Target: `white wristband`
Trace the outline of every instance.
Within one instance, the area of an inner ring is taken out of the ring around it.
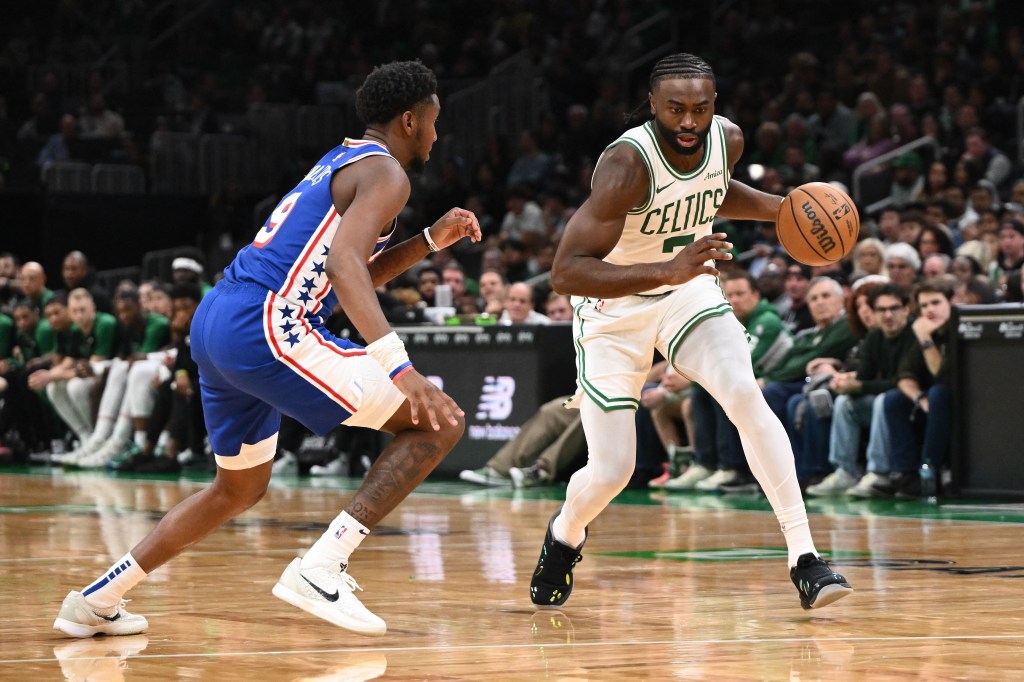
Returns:
[[[393,381],[413,367],[403,343],[397,333],[393,331],[366,346],[366,351],[388,374]]]
[[[433,240],[429,232],[430,227],[429,226],[423,229],[423,235],[426,241],[428,248],[431,253],[435,253],[441,250]]]

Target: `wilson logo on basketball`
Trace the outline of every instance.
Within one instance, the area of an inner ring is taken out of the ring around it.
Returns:
[[[801,204],[801,208],[811,224],[810,232],[815,237],[822,252],[827,254],[834,249],[836,245],[833,237],[828,234],[828,229],[817,215],[809,200]]]

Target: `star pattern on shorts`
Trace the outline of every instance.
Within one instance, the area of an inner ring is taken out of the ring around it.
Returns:
[[[325,271],[324,263],[315,261],[314,262],[312,269],[314,273],[318,276],[323,275]]]
[[[285,339],[290,345],[292,347],[300,341],[298,333],[291,333]]]
[[[286,334],[290,332],[296,326],[295,323],[289,320],[284,323],[286,324],[281,325],[281,331]]]

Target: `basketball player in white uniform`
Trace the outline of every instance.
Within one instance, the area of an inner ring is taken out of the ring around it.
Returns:
[[[567,406],[580,408],[590,452],[588,464],[571,477],[564,505],[551,519],[531,586],[531,599],[537,606],[560,607],[572,590],[572,573],[587,535],[587,526],[628,483],[636,461],[635,409],[656,348],[677,370],[709,390],[738,428],[751,469],[772,504],[787,543],[791,578],[797,587],[803,608],[817,608],[833,602],[853,591],[843,576],[833,573],[815,549],[796,476],[792,448],[783,426],[770,410],[754,377],[746,336],[720,289],[714,259],[730,259],[725,233],[711,233],[714,216],[774,222],[782,198],[761,192],[730,178],[744,147],[739,127],[714,114],[715,80],[711,67],[694,55],[676,54],[658,61],[651,74],[649,104],[655,120],[626,132],[601,155],[592,180],[592,194],[570,220],[555,257],[551,278],[555,290],[572,295],[579,389]]]

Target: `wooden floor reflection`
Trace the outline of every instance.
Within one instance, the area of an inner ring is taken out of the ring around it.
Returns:
[[[272,597],[269,591],[289,559],[312,542],[347,499],[355,483],[281,479],[258,506],[153,575],[131,593],[131,609],[150,619],[147,635],[72,641],[50,629],[66,590],[79,589],[144,535],[167,508],[201,487],[201,482],[117,479],[101,474],[61,474],[42,469],[32,474],[0,474],[0,608],[0,679],[7,680],[624,680],[865,680],[1022,679],[1024,670],[1024,511],[1016,508],[933,508],[915,503],[810,503],[815,540],[856,587],[854,595],[821,611],[803,612],[788,577],[777,522],[759,499],[731,500],[711,495],[632,495],[594,522],[572,599],[561,612],[534,611],[527,587],[548,518],[558,503],[557,495],[478,490],[461,483],[428,483],[398,508],[355,554],[351,571],[365,589],[361,599],[390,626],[384,638],[365,638],[334,628]]]

